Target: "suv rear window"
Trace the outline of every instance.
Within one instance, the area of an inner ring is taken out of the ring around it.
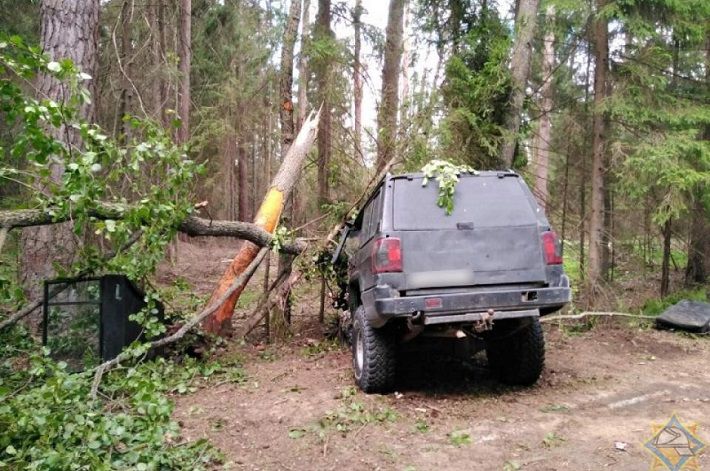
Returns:
[[[536,215],[521,184],[516,177],[462,176],[457,184],[454,199],[454,209],[451,215],[447,216],[443,208],[437,207],[438,186],[436,182],[431,180],[424,188],[422,184],[422,177],[414,177],[413,179],[401,178],[394,180],[394,211],[393,224],[395,230],[426,230],[457,229],[457,223],[473,223],[474,228],[487,227],[516,226],[532,225],[537,223]]]

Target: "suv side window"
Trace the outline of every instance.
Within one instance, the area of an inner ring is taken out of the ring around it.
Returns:
[[[365,210],[362,229],[361,246],[366,244],[373,236],[377,230],[377,228],[379,221],[380,191],[378,191],[376,195],[371,199]]]

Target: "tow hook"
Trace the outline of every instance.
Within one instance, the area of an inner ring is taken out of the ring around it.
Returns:
[[[419,335],[423,332],[425,327],[423,322],[424,314],[420,311],[416,311],[412,316],[407,319],[407,331],[400,341],[401,343],[405,343],[413,339]]]
[[[476,333],[480,333],[492,330],[493,327],[495,311],[492,309],[488,309],[487,311],[481,314],[481,319],[477,320],[473,325],[473,329]]]

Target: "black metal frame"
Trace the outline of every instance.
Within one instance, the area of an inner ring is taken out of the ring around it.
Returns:
[[[103,289],[100,277],[87,277],[85,278],[79,277],[77,278],[62,278],[44,281],[43,314],[43,322],[42,337],[43,345],[47,345],[48,319],[49,306],[89,305],[98,305],[99,309],[99,357],[103,359],[104,353],[104,345],[103,298]],[[98,282],[100,292],[98,301],[57,302],[51,302],[50,299],[55,297],[64,291],[69,285],[78,283],[89,282]],[[51,294],[49,290],[50,285],[60,285],[63,284],[67,286]]]

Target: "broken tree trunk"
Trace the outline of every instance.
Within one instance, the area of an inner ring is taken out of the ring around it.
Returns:
[[[296,139],[290,147],[255,217],[254,224],[272,234],[278,223],[286,200],[300,174],[305,158],[313,144],[317,133],[320,112],[309,117],[303,125]],[[259,247],[252,243],[244,242],[239,251],[221,278],[208,303],[209,306],[222,297],[232,284],[233,280],[243,273],[245,269],[257,255]],[[227,335],[231,328],[231,320],[236,303],[243,289],[243,285],[225,299],[220,306],[203,324],[204,329],[209,332],[220,335]]]

